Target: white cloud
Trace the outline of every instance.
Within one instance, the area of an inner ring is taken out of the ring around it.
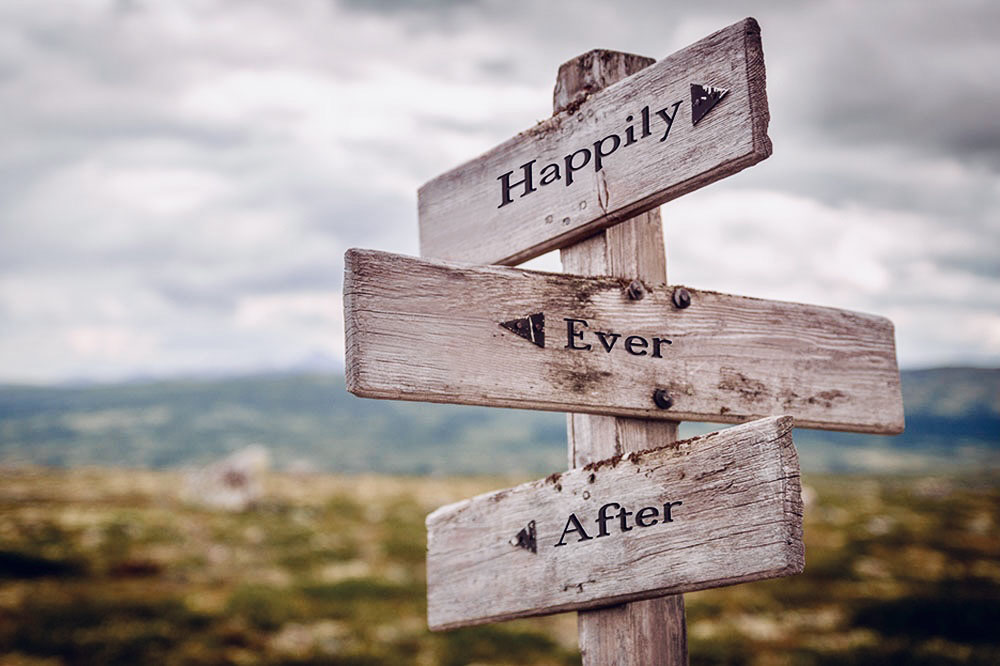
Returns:
[[[773,191],[707,189],[668,204],[669,222],[665,226],[669,281],[713,290],[864,311],[891,317],[895,322],[901,364],[909,366],[963,362],[991,362],[998,352],[989,335],[971,331],[993,331],[1000,302],[1000,290],[995,279],[972,274],[960,265],[950,266],[928,260],[934,252],[973,250],[979,240],[975,230],[958,228],[942,229],[937,219],[909,212],[854,205],[843,207],[831,206],[806,197]]]

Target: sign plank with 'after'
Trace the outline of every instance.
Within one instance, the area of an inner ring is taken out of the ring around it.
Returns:
[[[792,418],[775,416],[659,448],[597,462],[540,480],[442,507],[428,516],[428,616],[431,629],[447,629],[526,616],[588,608],[799,573],[804,565],[799,464],[791,436]]]
[[[768,113],[759,25],[751,17],[724,29],[591,96],[531,128],[477,158],[426,183],[418,192],[421,256],[475,263],[517,264],[552,249],[566,246],[603,228],[755,164],[772,153],[767,133]]]
[[[582,277],[495,266],[480,267],[425,260],[369,250],[348,250],[345,261],[345,309],[347,388],[356,396],[589,413],[660,419],[735,423],[766,416],[792,415],[798,426],[888,434],[902,431],[903,417],[893,327],[886,318],[831,308],[743,297],[663,285],[643,285],[608,277]]]

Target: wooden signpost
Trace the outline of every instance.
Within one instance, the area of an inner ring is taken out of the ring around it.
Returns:
[[[568,411],[569,472],[441,508],[428,517],[428,609],[432,630],[577,609],[583,664],[687,664],[683,592],[796,573],[803,568],[799,468],[791,438],[791,424],[880,434],[901,432],[903,417],[892,325],[882,317],[668,286],[659,204],[752,165],[771,154],[760,26],[746,18],[660,61],[618,52],[592,51],[561,66],[555,88],[555,115],[478,158],[429,182],[419,191],[421,260],[367,250],[350,250],[346,256],[345,307],[348,388],[360,396]],[[559,247],[565,275],[473,264],[514,264]],[[678,419],[749,423],[684,442],[675,441]]]

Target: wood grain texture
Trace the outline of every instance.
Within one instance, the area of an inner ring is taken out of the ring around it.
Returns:
[[[426,183],[418,192],[421,256],[478,263],[517,264],[552,249],[570,245],[606,227],[759,162],[772,152],[767,133],[768,113],[759,26],[754,19],[744,19],[608,87],[581,98],[578,93],[598,88],[612,74],[600,69],[599,55],[595,59],[596,73],[583,67],[576,77],[584,90],[571,93],[557,88],[555,96],[573,99],[566,109],[477,158]],[[570,186],[565,176],[542,187],[540,170],[549,164],[565,164],[565,157],[613,134],[620,136],[622,146],[606,158],[600,171],[595,170],[596,158],[577,172]],[[694,83],[723,87],[731,91],[696,126],[691,123],[690,85]],[[538,189],[501,207],[501,176],[510,171],[512,184],[524,174],[520,167],[535,159],[533,185]],[[627,144],[626,127],[637,124],[641,108],[650,106],[653,134]],[[681,102],[666,139],[660,140],[667,121],[656,122],[656,110],[673,108],[674,102]]]
[[[579,642],[584,666],[668,666],[688,664],[684,597],[680,593],[661,597],[587,611],[579,611]]]
[[[569,468],[580,467],[605,458],[660,446],[664,443],[676,440],[678,422],[669,420],[659,420],[618,417],[591,414],[569,413],[567,417]]]
[[[634,54],[600,49],[594,49],[561,65],[558,71],[553,93],[553,115],[578,106],[589,96],[654,64],[656,59]]]
[[[564,273],[587,276],[603,275],[663,285],[666,281],[666,263],[660,209],[654,208],[561,250],[560,255]]]
[[[684,595],[674,594],[608,607],[579,611],[578,616],[579,645],[584,666],[688,666]],[[667,282],[665,249],[659,207],[624,221],[560,251],[564,272],[582,275],[605,275],[662,284]],[[583,414],[567,414],[569,468],[580,467],[601,459],[644,450],[676,441],[678,423],[674,422]],[[584,95],[594,92],[653,64],[654,60],[619,52],[593,51],[566,63],[560,68],[554,94],[554,113],[558,113]]]
[[[627,280],[604,277],[581,277],[501,267],[473,267],[366,250],[348,250],[345,261],[345,303],[347,387],[358,396],[590,413],[672,420],[738,422],[769,415],[790,414],[804,427],[897,434],[904,427],[892,323],[881,317],[828,308],[691,290],[692,306],[679,310],[671,303],[672,286],[646,284],[642,300],[630,300],[626,293]],[[540,312],[546,316],[546,343],[544,349],[501,327],[498,323]],[[568,349],[566,318],[583,319],[589,325],[579,343],[592,345],[588,351]],[[651,399],[655,388],[665,388],[675,401],[669,410],[658,409]],[[628,336],[643,336],[649,343],[644,356],[627,353]],[[655,338],[669,339],[655,359]],[[606,333],[604,344],[595,331]]]
[[[798,573],[804,566],[799,468],[791,434],[792,418],[775,416],[649,451],[607,460],[550,477],[442,507],[428,516],[428,615],[430,628],[437,630],[569,610],[587,608]],[[532,521],[536,536],[536,553],[511,541]],[[643,513],[644,526],[639,525],[639,511],[646,506],[658,510]],[[604,536],[598,518],[603,506],[606,514]],[[619,506],[634,513],[624,518],[624,532]],[[573,515],[584,529],[570,529]]]

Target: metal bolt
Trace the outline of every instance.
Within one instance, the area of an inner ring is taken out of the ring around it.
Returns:
[[[691,305],[691,293],[686,289],[681,287],[674,290],[672,296],[672,303],[679,309],[684,309]]]
[[[630,300],[641,300],[645,294],[645,288],[641,281],[637,280],[631,281],[627,288],[627,295]]]
[[[666,390],[658,387],[654,392],[653,396],[653,400],[657,407],[664,409],[669,409],[673,404],[673,400]]]

